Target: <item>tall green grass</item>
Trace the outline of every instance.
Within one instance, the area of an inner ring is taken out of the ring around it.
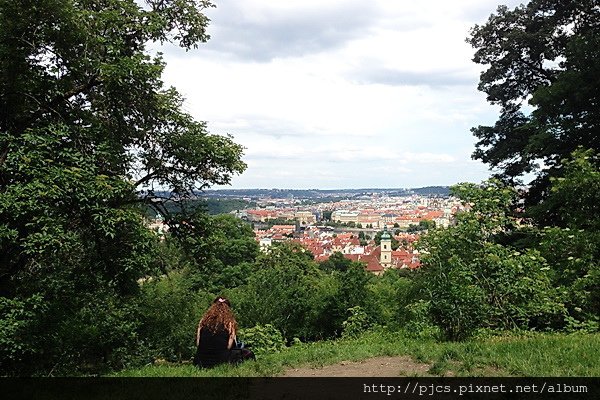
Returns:
[[[378,356],[393,356],[408,355],[415,360],[430,365],[428,375],[476,376],[600,376],[600,334],[580,334],[536,333],[519,334],[513,333],[461,342],[446,342],[408,338],[401,333],[381,330],[366,333],[357,339],[344,339],[296,345],[285,349],[281,352],[261,356],[258,361],[247,362],[237,367],[224,365],[208,370],[199,369],[190,364],[178,364],[150,365],[140,368],[125,370],[110,376],[131,377],[234,377],[276,376],[291,368],[306,367],[316,368],[345,361],[357,361]]]

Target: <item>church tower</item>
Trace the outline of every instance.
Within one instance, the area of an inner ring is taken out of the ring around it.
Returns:
[[[380,259],[380,263],[386,270],[392,266],[392,247],[391,236],[388,232],[386,226],[383,233],[381,237],[380,245],[381,251]]]

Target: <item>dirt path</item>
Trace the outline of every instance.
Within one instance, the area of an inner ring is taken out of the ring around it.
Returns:
[[[395,357],[377,357],[359,361],[344,361],[337,364],[325,366],[321,368],[315,368],[305,367],[287,370],[282,376],[285,377],[388,377],[411,376],[431,376],[428,372],[431,367],[431,365],[414,361],[410,356],[397,356]]]

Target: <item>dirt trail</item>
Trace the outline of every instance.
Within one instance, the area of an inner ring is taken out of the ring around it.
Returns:
[[[359,361],[344,361],[340,363],[319,368],[304,367],[287,370],[282,376],[285,377],[389,377],[412,376],[431,376],[428,372],[431,367],[431,365],[414,361],[410,356],[396,356],[394,357],[377,357]]]

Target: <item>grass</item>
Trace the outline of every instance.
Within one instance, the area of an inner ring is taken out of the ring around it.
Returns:
[[[578,376],[600,376],[600,334],[581,334],[533,333],[519,334],[513,333],[461,342],[446,342],[408,338],[397,332],[376,331],[366,333],[359,338],[309,343],[290,347],[281,352],[259,356],[257,362],[248,362],[236,367],[224,365],[208,370],[201,370],[190,364],[175,364],[149,365],[145,367],[125,370],[111,375],[122,377],[235,377],[276,376],[291,368],[306,367],[317,367],[347,361],[357,361],[378,356],[393,356],[408,355],[416,361],[430,364],[429,374],[437,376]]]

